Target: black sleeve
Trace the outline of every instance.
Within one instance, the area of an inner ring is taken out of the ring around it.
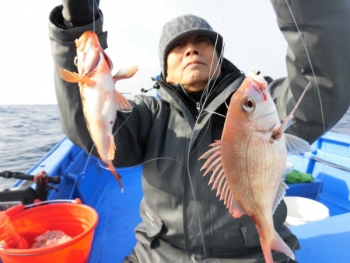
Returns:
[[[98,8],[99,4],[99,0],[62,0],[63,8],[62,12],[63,20],[64,24],[69,28],[74,27],[86,25],[91,23],[99,17],[99,12]]]
[[[77,68],[74,64],[74,59],[76,55],[76,49],[75,40],[79,38],[85,31],[93,30],[93,24],[89,24],[84,26],[67,29],[62,28],[57,24],[63,19],[62,14],[62,5],[54,8],[49,17],[49,33],[52,57],[54,62],[54,81],[57,100],[60,112],[62,130],[73,143],[84,149],[89,153],[93,144],[85,122],[79,90],[79,86],[75,83],[69,83],[61,79],[58,72],[58,68],[62,68],[73,72],[77,72]],[[100,43],[103,48],[107,48],[107,32],[102,32],[102,20],[98,18],[95,22],[95,31],[99,38]]]
[[[349,1],[307,0],[288,0],[288,6],[285,0],[271,0],[277,16],[278,24],[288,44],[286,61],[288,73],[288,78],[273,81],[270,85],[271,95],[275,101],[281,121],[285,119],[291,111],[308,83],[312,82],[310,86],[294,115],[294,124],[286,131],[304,139],[311,143],[336,124],[349,108],[350,98],[349,86],[350,78],[350,54],[349,50],[350,36],[350,8]]]

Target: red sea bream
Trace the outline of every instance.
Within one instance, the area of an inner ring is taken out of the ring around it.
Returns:
[[[267,84],[263,77],[252,73],[244,81],[237,91],[233,94],[229,106],[221,139],[210,145],[212,148],[202,155],[200,159],[206,158],[207,160],[202,168],[206,170],[204,176],[213,171],[209,184],[213,184],[212,189],[217,189],[217,193],[224,202],[233,218],[238,218],[244,214],[251,217],[258,231],[265,260],[268,263],[273,263],[271,250],[279,251],[294,259],[294,254],[274,229],[272,216],[277,206],[285,194],[286,184],[281,180],[286,164],[287,152],[296,153],[311,151],[309,144],[305,141],[292,135],[284,133],[285,129],[290,125],[292,116],[302,97],[287,118],[281,125],[275,105],[267,89]]]

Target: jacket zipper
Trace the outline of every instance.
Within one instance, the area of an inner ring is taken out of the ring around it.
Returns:
[[[241,75],[245,73],[241,72],[243,71],[240,71],[236,72],[230,73],[226,76],[217,84],[216,83],[216,88],[212,90],[208,96],[211,96],[215,90],[217,90],[223,82],[234,75],[239,74]],[[197,117],[201,110],[201,106],[200,102],[196,102],[193,98],[188,95],[187,92],[184,92],[186,96],[187,96],[195,103],[196,103]],[[170,85],[167,83],[161,80],[157,80],[158,83],[164,87],[162,88],[168,89],[172,89]],[[180,83],[181,88],[184,90],[184,89]],[[170,95],[172,98],[174,101],[174,97]],[[179,95],[178,96],[181,100],[181,96]],[[238,75],[237,78],[239,77]]]
[[[197,115],[198,114],[200,113],[201,107],[200,102],[196,102]]]

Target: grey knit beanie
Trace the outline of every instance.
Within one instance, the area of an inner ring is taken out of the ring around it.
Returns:
[[[159,46],[159,50],[160,64],[163,76],[165,79],[167,71],[166,66],[167,60],[167,56],[175,42],[180,39],[194,34],[198,34],[206,36],[210,38],[215,46],[218,55],[220,55],[223,48],[223,39],[221,35],[216,32],[212,30],[211,26],[203,19],[199,17],[192,15],[182,15],[184,16],[177,17],[166,23],[163,27],[160,39]]]

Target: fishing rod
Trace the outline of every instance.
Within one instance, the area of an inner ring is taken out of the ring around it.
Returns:
[[[349,172],[350,172],[350,168],[342,165],[336,164],[332,162],[324,160],[321,158],[311,155],[299,155],[299,156],[310,159],[311,160],[313,160],[317,162],[322,163],[329,166],[342,170]]]
[[[8,208],[21,203],[24,204],[33,204],[34,200],[39,199],[43,201],[47,200],[47,195],[49,190],[53,189],[57,191],[59,190],[55,187],[47,183],[59,184],[61,179],[60,176],[50,176],[44,171],[42,171],[36,175],[30,175],[22,173],[9,171],[0,171],[0,177],[7,179],[11,179],[9,178],[32,181],[36,184],[33,186],[25,186],[15,187],[4,189],[0,192],[0,211],[6,210]]]
[[[49,176],[43,171],[41,172],[37,175],[28,175],[23,173],[17,172],[6,171],[2,171],[1,173],[0,171],[0,177],[2,177],[7,179],[12,178],[16,179],[27,180],[35,182],[40,179],[38,178],[41,177],[45,177],[46,181],[51,183],[58,184],[60,183],[60,176]]]

